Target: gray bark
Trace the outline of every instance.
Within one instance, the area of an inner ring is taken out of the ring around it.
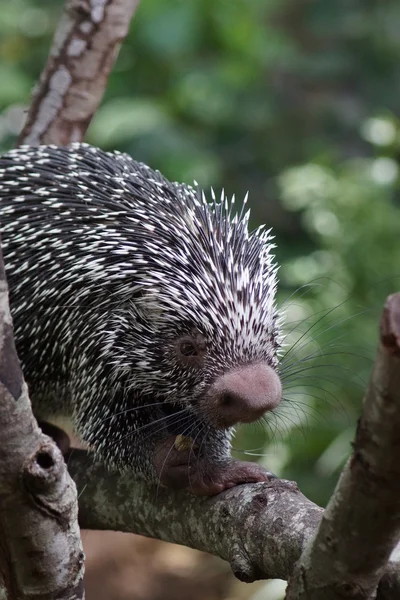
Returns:
[[[4,595],[11,600],[54,600],[61,599],[76,600],[84,598],[83,583],[84,559],[77,520],[77,499],[76,488],[68,473],[63,457],[53,441],[42,434],[32,414],[29,398],[14,345],[11,316],[9,310],[7,284],[0,250],[0,429],[1,433],[0,462],[0,598]]]
[[[82,141],[91,120],[102,99],[109,74],[117,57],[120,46],[128,31],[130,22],[139,0],[66,0],[65,8],[54,37],[48,60],[33,95],[26,122],[18,140],[18,145],[25,144],[35,145],[46,144],[64,145],[76,141]]]
[[[199,498],[185,492],[177,492],[150,485],[133,477],[130,473],[112,474],[83,451],[73,450],[68,461],[68,468],[76,483],[79,491],[79,518],[81,527],[88,529],[112,530],[131,532],[180,544],[212,553],[230,562],[233,571],[240,580],[250,582],[257,579],[272,578],[288,579],[295,563],[299,558],[306,541],[311,538],[320,521],[323,511],[300,493],[295,483],[277,479],[271,483],[240,485],[210,498]]]
[[[288,580],[308,543],[313,539],[323,516],[323,510],[301,494],[294,483],[280,480],[265,484],[240,485],[211,498],[197,498],[187,493],[158,488],[135,479],[128,473],[121,475],[108,472],[102,464],[96,463],[92,457],[82,450],[73,450],[68,461],[68,468],[76,483],[79,491],[79,519],[81,527],[87,529],[112,530],[135,533],[180,544],[214,554],[229,562],[235,575],[242,581],[250,582],[258,579],[279,578]],[[378,600],[392,600],[400,598],[400,583],[398,563],[389,563],[383,572],[381,585],[377,596]]]

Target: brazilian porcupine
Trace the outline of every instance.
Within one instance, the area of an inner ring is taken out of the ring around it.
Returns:
[[[170,182],[159,173],[121,153],[108,153],[83,143],[66,146],[19,147],[0,158],[0,217],[3,246],[17,346],[30,391],[35,414],[40,417],[65,413],[71,415],[78,434],[104,459],[119,469],[129,468],[151,480],[178,487],[186,487],[199,494],[213,494],[237,483],[267,480],[270,474],[255,464],[238,461],[230,458],[230,432],[235,423],[255,421],[279,403],[281,395],[277,356],[279,327],[275,302],[276,272],[269,230],[248,231],[248,213],[233,214],[232,202],[223,199],[209,203],[198,188]]]

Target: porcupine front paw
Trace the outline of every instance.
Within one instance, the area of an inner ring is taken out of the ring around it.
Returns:
[[[190,442],[184,440],[191,440],[178,435],[160,443],[155,454],[155,466],[160,483],[170,488],[179,489],[186,489],[197,496],[212,496],[240,484],[262,482],[268,482],[277,477],[256,463],[242,461],[231,458],[225,458],[219,462],[211,461],[205,457],[199,457],[194,449],[190,446]]]

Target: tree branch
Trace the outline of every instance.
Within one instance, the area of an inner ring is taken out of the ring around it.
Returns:
[[[230,562],[235,575],[240,579],[248,582],[263,578],[288,578],[303,549],[305,543],[314,533],[322,516],[322,510],[300,493],[295,483],[282,480],[275,480],[267,484],[240,485],[211,498],[200,498],[187,493],[158,488],[136,479],[130,474],[110,474],[100,463],[96,463],[83,450],[72,450],[68,462],[68,468],[76,483],[79,491],[79,520],[82,528],[131,532],[180,544],[212,553]]]
[[[315,538],[305,551],[291,579],[287,600],[328,600],[336,598],[375,599],[378,585],[387,566],[389,558],[400,537],[400,293],[388,298],[382,317],[380,343],[373,371],[365,400],[363,412],[358,425],[353,453],[346,466],[326,510]],[[391,566],[391,583],[387,582],[388,573],[380,589],[387,594],[387,590],[397,582],[396,596],[384,597],[400,597],[399,576],[399,564]]]
[[[71,600],[83,598],[83,554],[77,522],[77,498],[75,486],[68,473],[62,455],[52,440],[42,434],[32,414],[27,389],[20,367],[14,343],[11,317],[8,302],[8,292],[2,256],[0,251],[0,429],[1,433],[0,456],[0,597],[7,593],[7,598],[18,600],[56,600],[67,597]]]
[[[18,139],[18,145],[25,144],[36,145],[45,143],[49,144],[64,145],[76,141],[82,141],[91,120],[104,94],[108,76],[117,57],[120,46],[128,31],[130,22],[139,0],[67,0],[64,11],[55,34],[47,63],[34,94],[25,125]]]

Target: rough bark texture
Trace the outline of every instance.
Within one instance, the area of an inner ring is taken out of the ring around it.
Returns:
[[[18,139],[18,145],[25,144],[37,145],[43,143],[62,145],[75,141],[82,141],[88,126],[104,94],[108,76],[116,59],[121,43],[127,33],[130,21],[139,0],[67,0],[64,11],[54,38],[47,64],[41,75],[39,83],[35,90],[25,125]]]
[[[263,578],[288,578],[306,543],[314,533],[320,521],[323,511],[299,492],[296,484],[282,480],[275,480],[267,484],[240,485],[211,498],[200,498],[184,492],[174,492],[165,488],[158,488],[135,479],[128,473],[121,475],[108,473],[102,465],[94,462],[84,451],[73,450],[68,460],[68,468],[76,483],[79,491],[79,518],[81,527],[88,529],[108,529],[135,533],[176,543],[212,553],[230,562],[235,575],[240,579],[248,582]]]
[[[7,287],[2,257],[0,252],[0,429],[1,433],[0,456],[0,598],[5,593],[10,600],[33,600],[80,599],[84,597],[83,586],[83,554],[77,520],[77,498],[75,486],[68,473],[61,453],[52,441],[41,433],[32,414],[26,385],[23,378],[14,344],[11,316],[9,311]]]
[[[175,493],[163,488],[158,489],[136,480],[128,473],[121,475],[108,473],[102,464],[95,463],[85,451],[73,450],[68,461],[68,467],[78,486],[80,511],[79,516],[81,527],[88,529],[108,529],[135,533],[176,543],[212,553],[230,562],[233,571],[238,578],[248,582],[263,578],[274,578],[289,579],[298,560],[317,530],[324,511],[302,495],[294,483],[278,480],[265,484],[241,485],[212,498],[200,499],[185,493]],[[400,583],[398,563],[391,562],[384,571],[377,598],[381,600],[394,600],[400,598]],[[394,562],[399,556],[393,555]],[[341,598],[340,593],[333,598]]]
[[[332,600],[337,598],[374,599],[379,582],[386,571],[381,587],[381,597],[390,598],[395,597],[400,598],[399,577],[399,563],[387,566],[390,556],[400,537],[400,293],[388,298],[381,322],[381,341],[357,430],[353,453],[346,466],[325,512],[315,538],[306,549],[290,581],[287,600]]]

